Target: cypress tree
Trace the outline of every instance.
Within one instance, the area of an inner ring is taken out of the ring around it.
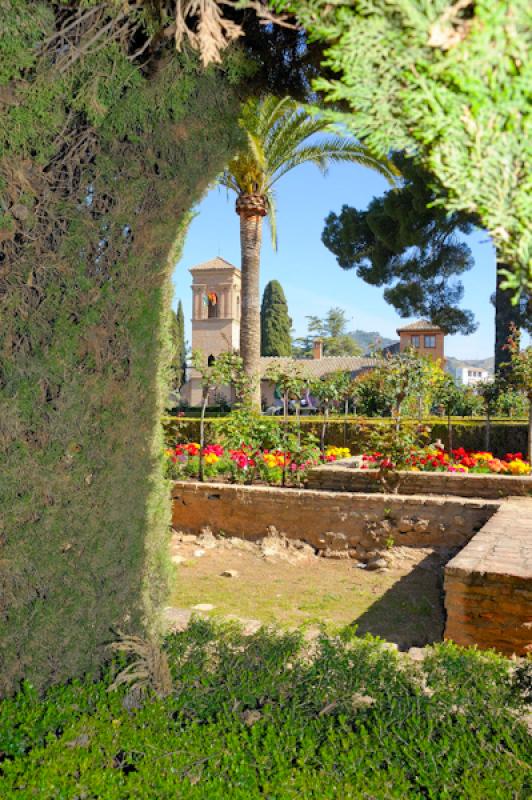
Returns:
[[[278,281],[274,280],[268,283],[263,294],[261,310],[261,356],[290,356],[292,350],[290,333],[292,325],[292,321],[288,313],[288,308],[284,292],[281,285]]]
[[[173,355],[171,368],[172,374],[171,380],[174,387],[179,389],[185,381],[185,366],[186,354],[184,313],[181,299],[178,304],[177,312],[172,312],[173,319],[172,322]]]

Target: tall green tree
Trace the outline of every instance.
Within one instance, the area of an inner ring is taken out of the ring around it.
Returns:
[[[311,315],[306,317],[308,321],[308,331],[306,336],[294,340],[292,352],[294,356],[303,358],[312,356],[314,344],[317,339],[321,340],[324,356],[356,356],[361,355],[361,348],[347,332],[348,321],[345,311],[338,307],[332,307],[327,313],[326,318]]]
[[[313,83],[313,88],[351,113],[334,115],[376,152],[386,154],[395,149],[414,153],[448,191],[442,203],[449,209],[477,213],[483,228],[490,232],[501,264],[506,264],[505,277],[513,291],[532,289],[530,204],[531,177],[528,147],[531,109],[529,98],[530,74],[530,3],[526,0],[396,0],[366,0],[354,3],[350,0],[273,0],[273,6],[280,11],[292,10],[313,39],[328,45],[323,66],[330,72]]]
[[[344,204],[340,214],[330,213],[325,220],[322,241],[337,258],[338,263],[344,270],[355,269],[357,276],[371,285],[385,286],[384,297],[402,317],[415,316],[426,317],[449,333],[471,334],[477,326],[470,311],[459,308],[463,293],[463,284],[454,278],[474,265],[471,250],[458,236],[470,232],[478,219],[475,215],[457,210],[450,212],[437,203],[446,193],[430,173],[416,162],[402,154],[394,154],[393,159],[404,179],[401,187],[372,200],[364,212]],[[512,325],[530,327],[530,320],[525,302],[515,305],[511,303],[512,292],[502,288],[502,265],[498,265],[493,303],[495,308],[495,368],[498,372],[506,359],[505,347]]]
[[[344,204],[339,215],[332,211],[326,218],[322,238],[324,244],[336,256],[339,266],[347,270],[355,269],[358,277],[375,286],[385,286],[384,297],[402,317],[413,316],[426,317],[449,333],[472,333],[476,327],[472,312],[458,307],[463,294],[463,283],[452,279],[474,266],[470,248],[458,238],[459,233],[469,233],[472,228],[472,216],[458,211],[449,213],[443,207],[432,205],[438,196],[431,185],[431,176],[427,171],[402,154],[394,154],[393,159],[404,179],[401,187],[387,192],[383,196],[373,199],[364,212]]]
[[[273,244],[277,246],[274,190],[277,182],[291,170],[304,163],[312,163],[324,172],[331,162],[352,162],[373,168],[392,181],[396,169],[385,157],[375,158],[365,146],[348,137],[339,135],[335,128],[320,115],[315,113],[288,97],[282,98],[266,95],[259,99],[250,99],[243,107],[240,122],[243,133],[243,144],[229,164],[220,179],[220,183],[237,194],[235,209],[240,218],[242,292],[240,350],[246,372],[251,376],[258,375],[260,366],[260,305],[259,282],[263,218],[268,215]],[[257,383],[253,405],[260,408],[260,387]]]
[[[532,461],[532,345],[521,350],[519,332],[514,328],[507,344],[508,350],[508,359],[510,368],[507,373],[508,377],[508,383],[516,389],[523,392],[526,396],[528,404],[528,425],[527,456],[529,461]]]
[[[288,307],[283,289],[279,281],[273,280],[266,285],[263,295],[261,310],[261,356],[290,356],[292,351],[291,334],[292,321],[288,313]]]
[[[172,322],[171,329],[173,354],[171,364],[171,381],[174,387],[178,389],[182,386],[185,380],[186,356],[185,325],[183,306],[181,300],[179,300],[177,312],[172,311]]]

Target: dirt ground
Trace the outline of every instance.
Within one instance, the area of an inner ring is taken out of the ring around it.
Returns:
[[[198,610],[209,615],[272,623],[285,627],[308,627],[323,623],[330,631],[355,625],[359,634],[370,633],[396,643],[401,650],[441,640],[444,626],[444,612],[442,598],[442,566],[452,554],[430,548],[391,547],[384,555],[380,569],[371,570],[350,559],[333,559],[318,557],[308,545],[289,543],[275,532],[257,544],[236,539],[217,539],[207,530],[200,538],[174,532],[171,544],[171,556],[176,572],[170,606],[184,611],[195,610],[195,606],[207,606]]]

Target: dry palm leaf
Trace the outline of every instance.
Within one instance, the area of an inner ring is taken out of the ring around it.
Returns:
[[[125,684],[141,692],[151,688],[160,697],[167,697],[172,691],[172,681],[167,656],[155,639],[144,639],[140,637],[131,635],[124,635],[119,632],[120,638],[109,646],[115,651],[124,653],[129,656],[135,657],[134,661],[118,673],[108,691],[112,691]]]

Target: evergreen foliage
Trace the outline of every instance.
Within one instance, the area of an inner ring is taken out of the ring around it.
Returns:
[[[291,341],[291,333],[292,321],[288,313],[288,308],[284,292],[280,283],[273,279],[266,286],[263,294],[261,310],[261,356],[290,356],[292,348]]]
[[[449,193],[443,202],[448,210],[477,214],[482,226],[491,233],[501,263],[506,263],[508,283],[514,289],[530,290],[532,284],[531,247],[531,183],[528,144],[530,136],[530,68],[529,48],[530,6],[528,0],[436,0],[430,3],[423,0],[365,0],[361,2],[318,0],[273,0],[276,10],[292,9],[312,39],[322,41],[327,48],[323,68],[331,71],[313,84],[331,100],[355,113],[338,115],[352,131],[379,154],[401,149],[416,155]]]
[[[2,126],[0,130],[0,248],[0,460],[3,469],[0,484],[0,584],[3,588],[0,606],[0,693],[12,691],[24,676],[36,687],[97,668],[117,627],[128,633],[158,630],[158,612],[166,597],[168,492],[161,465],[162,433],[160,423],[170,356],[170,274],[188,222],[188,212],[235,149],[239,134],[234,123],[240,105],[226,68],[204,72],[188,54],[176,55],[173,44],[163,38],[149,51],[150,69],[141,68],[134,50],[147,36],[139,15],[132,21],[118,4],[71,4],[4,0],[2,7]],[[69,50],[61,45],[68,24]],[[231,81],[236,84],[238,73],[233,59]],[[128,37],[130,23],[137,27],[134,39]]]
[[[308,324],[308,331],[307,336],[295,339],[293,343],[293,352],[294,356],[303,358],[312,357],[314,343],[317,339],[321,340],[323,347],[323,354],[327,356],[356,356],[361,355],[361,348],[346,330],[348,322],[345,311],[337,306],[329,310],[325,318],[321,318],[314,315],[307,316]]]
[[[393,157],[404,178],[402,186],[373,199],[365,211],[344,205],[339,215],[332,212],[326,218],[321,240],[335,256],[343,269],[356,269],[357,276],[373,286],[385,286],[384,297],[402,317],[422,316],[428,318],[448,333],[472,333],[476,327],[472,312],[458,308],[463,294],[463,284],[459,281],[452,282],[453,277],[472,268],[473,260],[470,248],[457,237],[459,233],[469,233],[472,228],[471,217],[459,211],[449,212],[434,203],[438,196],[431,186],[431,176],[410,159],[398,154]]]
[[[323,634],[310,646],[301,633],[262,630],[246,637],[234,626],[222,629],[197,618],[184,633],[169,636],[164,647],[171,673],[171,692],[161,699],[148,691],[141,695],[123,685],[109,692],[115,674],[109,669],[96,684],[86,680],[52,688],[42,700],[30,686],[0,705],[0,736],[4,757],[0,771],[0,794],[4,800],[97,798],[101,800],[271,800],[358,800],[365,797],[392,800],[432,798],[490,800],[527,797],[530,793],[530,741],[525,722],[530,691],[530,663],[513,663],[495,654],[461,649],[450,643],[429,648],[420,664],[371,637],[357,638],[349,628],[336,637]]]
[[[173,352],[171,366],[171,382],[174,387],[178,389],[182,386],[185,380],[186,357],[185,324],[183,307],[181,299],[179,300],[177,312],[172,312],[172,338]]]

